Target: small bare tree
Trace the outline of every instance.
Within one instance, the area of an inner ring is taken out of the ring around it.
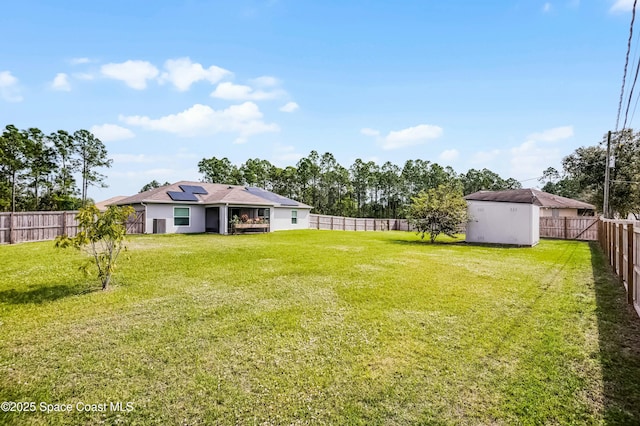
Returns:
[[[107,289],[116,266],[116,260],[122,249],[126,250],[125,237],[127,230],[126,224],[129,217],[135,214],[135,210],[129,206],[118,207],[114,206],[109,207],[105,212],[100,212],[94,205],[80,210],[76,217],[79,223],[79,232],[75,237],[61,236],[56,239],[55,245],[60,248],[73,247],[84,250],[91,256],[91,260],[84,264],[81,268],[85,273],[89,274],[89,268],[93,263],[97,267],[98,277],[101,281],[103,290]]]

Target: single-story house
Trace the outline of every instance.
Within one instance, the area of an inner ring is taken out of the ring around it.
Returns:
[[[470,218],[466,228],[466,241],[477,243],[494,243],[533,246],[539,243],[540,235],[540,216],[558,217],[586,215],[593,215],[596,209],[593,205],[576,200],[551,194],[535,189],[518,189],[499,191],[479,191],[464,197],[467,202],[468,211]]]
[[[117,201],[112,205],[131,205],[138,211],[145,211],[145,233],[200,233],[207,232],[223,234],[233,233],[234,229],[251,230],[266,232],[280,230],[309,229],[309,213],[313,207],[260,188],[197,182],[181,181],[176,183],[147,191]]]
[[[540,217],[555,217],[553,218],[563,217],[594,216],[596,211],[595,206],[591,204],[577,200],[552,194],[535,189],[529,189],[540,205]]]

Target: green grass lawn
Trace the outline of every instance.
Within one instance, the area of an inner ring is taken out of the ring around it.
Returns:
[[[113,288],[102,293],[97,282],[76,270],[84,260],[78,251],[54,249],[52,242],[0,246],[0,401],[36,402],[36,413],[0,413],[0,424],[413,424],[640,424],[640,320],[626,304],[622,286],[611,276],[597,246],[582,242],[545,240],[532,249],[461,245],[450,240],[431,246],[412,233],[316,231],[311,230],[240,236],[195,235],[131,236],[129,260],[121,259]],[[132,411],[77,412],[77,404],[131,403]],[[42,413],[40,404],[73,404],[72,412]]]

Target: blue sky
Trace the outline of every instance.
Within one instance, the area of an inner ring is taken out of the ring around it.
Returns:
[[[19,128],[37,127],[47,133],[60,129],[71,131],[83,128],[93,131],[106,145],[114,166],[107,170],[109,189],[90,189],[90,196],[97,200],[136,193],[147,181],[198,180],[197,162],[204,157],[227,157],[238,165],[250,158],[264,158],[279,166],[293,165],[310,151],[331,152],[345,168],[358,158],[399,164],[418,158],[451,166],[458,172],[485,167],[534,187],[546,166],[560,167],[561,159],[580,146],[596,144],[615,123],[633,0],[476,1],[314,1],[294,0],[182,1],[112,0],[108,2],[23,0],[4,5],[0,21],[0,109],[3,125],[14,124]]]

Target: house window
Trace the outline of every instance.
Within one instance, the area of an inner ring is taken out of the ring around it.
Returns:
[[[293,224],[297,224],[297,212],[296,210],[292,210],[291,213],[291,223]]]
[[[270,209],[268,208],[259,208],[258,211],[257,217],[263,219],[269,219],[270,211]]]
[[[190,226],[190,207],[174,207],[174,226]]]

